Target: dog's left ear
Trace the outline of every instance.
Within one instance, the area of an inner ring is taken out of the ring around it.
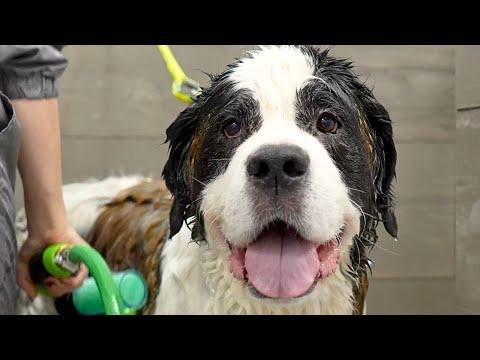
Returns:
[[[170,214],[170,238],[179,232],[187,215],[188,209],[191,203],[190,194],[189,180],[191,176],[191,170],[189,164],[189,154],[191,145],[197,129],[199,119],[198,112],[198,105],[194,103],[180,113],[176,120],[169,126],[166,132],[169,145],[169,156],[162,174],[166,184],[173,196],[173,203]]]
[[[396,174],[395,167],[396,169],[397,154],[393,138],[391,120],[387,111],[375,98],[370,90],[362,86],[358,95],[363,108],[363,112],[365,116],[371,132],[376,159],[375,170],[376,204],[377,208],[381,215],[386,230],[392,237],[397,238],[398,233],[398,229],[393,202],[394,198],[391,187]]]

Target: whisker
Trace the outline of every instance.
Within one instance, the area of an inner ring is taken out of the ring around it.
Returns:
[[[354,201],[352,199],[351,201],[354,205],[355,206],[356,206],[361,213],[363,218],[364,223],[366,223],[365,214],[365,213],[361,207],[359,207],[361,206]],[[364,230],[363,228],[362,231],[360,235],[361,236],[363,234]]]
[[[367,193],[365,191],[353,188],[347,187],[349,190],[356,191],[363,193]]]
[[[221,214],[218,214],[210,223],[208,226],[207,231],[210,232],[211,226],[220,218]]]
[[[196,199],[193,201],[192,200],[192,204],[193,204],[204,199],[204,198],[207,196],[204,195],[200,196]]]
[[[361,253],[360,248],[357,242],[354,242],[358,252],[358,260],[357,267],[355,271],[357,274],[359,269],[360,268],[361,258]]]
[[[380,222],[384,222],[383,220],[370,214],[364,212],[365,215],[375,220]]]
[[[397,256],[401,256],[401,254],[395,252],[384,248],[379,245],[379,244],[361,236],[360,235],[359,239],[362,243],[363,244],[365,245],[362,239],[367,241],[368,246],[370,246],[373,248],[377,248],[386,252],[393,255]]]
[[[401,254],[395,252],[384,248],[379,245],[377,244],[379,243],[376,243],[372,246],[378,248],[392,255],[399,256],[401,256]]]
[[[208,185],[204,183],[196,178],[197,177],[192,176],[193,179],[199,183],[205,186],[206,186]]]

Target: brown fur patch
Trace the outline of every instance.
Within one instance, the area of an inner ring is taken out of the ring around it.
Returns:
[[[128,269],[134,269],[142,273],[148,285],[149,294],[147,303],[142,312],[144,314],[150,314],[154,312],[156,298],[160,287],[160,256],[163,245],[168,236],[169,226],[169,213],[172,202],[170,193],[167,189],[163,181],[141,183],[122,192],[106,205],[96,221],[88,239],[89,243],[104,256],[112,271],[120,271]]]
[[[366,273],[361,273],[360,276],[358,284],[359,285],[354,287],[354,311],[353,315],[362,315],[363,313],[365,303],[366,295],[367,295],[369,282],[368,281],[368,277]]]
[[[201,126],[197,131],[197,132],[192,141],[189,152],[189,171],[190,189],[194,189],[195,184],[194,181],[193,176],[190,176],[194,171],[196,161],[200,154],[201,149],[206,135],[207,129]],[[210,115],[207,115],[207,121],[210,117]]]
[[[364,115],[360,112],[359,113],[359,125],[361,137],[366,149],[368,154],[370,158],[370,163],[374,162],[373,161],[374,156],[373,149],[373,140],[370,134],[370,131]]]

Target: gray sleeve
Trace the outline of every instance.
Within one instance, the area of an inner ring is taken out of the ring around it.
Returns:
[[[59,45],[0,45],[0,91],[7,95],[11,99],[29,98],[30,99],[58,97],[57,80],[66,69],[68,61],[61,52],[63,46]]]

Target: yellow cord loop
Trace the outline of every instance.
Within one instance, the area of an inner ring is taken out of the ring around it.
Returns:
[[[175,97],[181,101],[188,103],[192,103],[195,98],[201,93],[201,88],[199,84],[195,81],[187,77],[186,75],[176,60],[169,46],[167,45],[157,45],[159,51],[166,65],[168,71],[172,79],[172,93]]]

